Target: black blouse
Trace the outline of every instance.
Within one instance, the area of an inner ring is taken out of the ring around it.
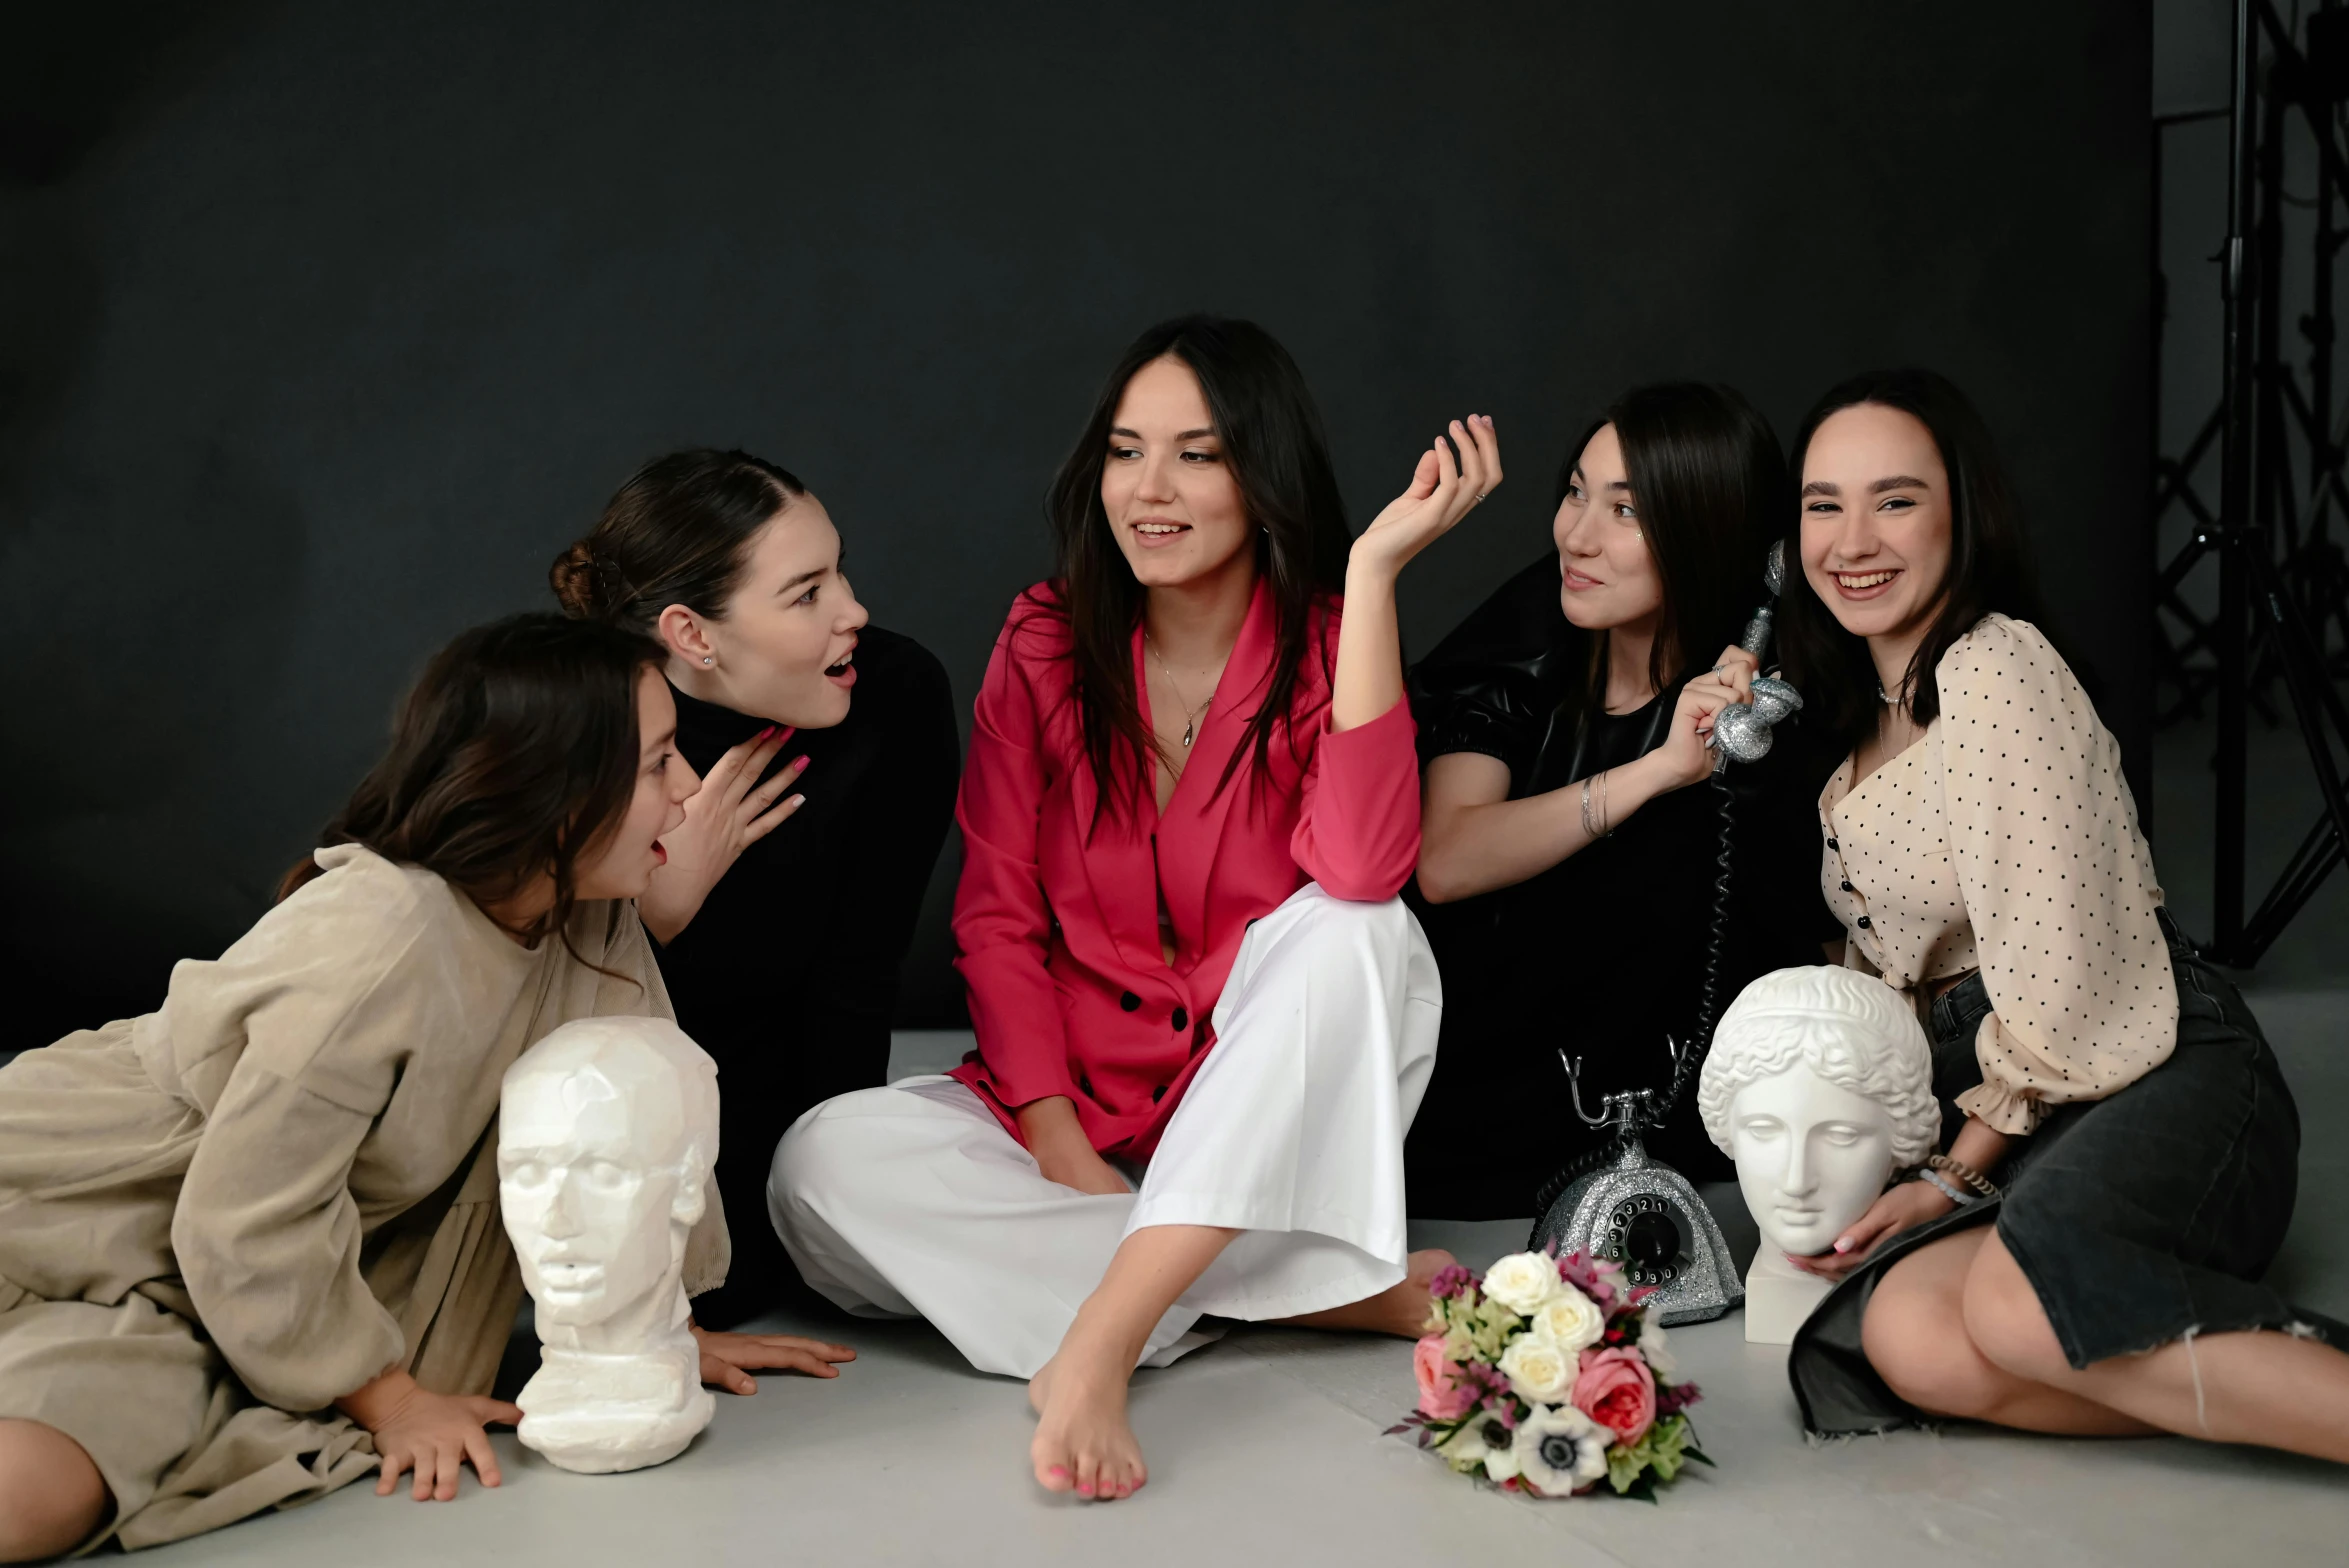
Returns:
[[[800,1114],[823,1099],[885,1081],[898,976],[952,811],[961,756],[949,685],[940,661],[910,638],[869,625],[859,635],[853,703],[846,721],[831,729],[800,731],[777,756],[778,766],[803,753],[812,759],[798,790],[807,798],[796,814],[742,854],[688,926],[657,956],[681,1025],[717,1062],[721,1095],[721,1146],[715,1177],[728,1214],[734,1256],[726,1285],[694,1299],[696,1318],[704,1327],[723,1327],[807,1295],[767,1216],[765,1189],[774,1148]],[[680,754],[702,773],[767,722],[676,692]]]
[[[1445,1009],[1436,1070],[1405,1147],[1412,1213],[1460,1219],[1528,1215],[1538,1187],[1597,1140],[1574,1113],[1560,1049],[1583,1059],[1582,1103],[1596,1113],[1606,1092],[1668,1083],[1667,1033],[1687,1042],[1696,1025],[1719,867],[1721,791],[1702,783],[1655,798],[1602,839],[1523,883],[1443,906],[1408,892],[1442,967]],[[1411,697],[1424,760],[1455,751],[1488,754],[1509,765],[1512,800],[1555,790],[1636,759],[1663,742],[1684,678],[1635,712],[1610,716],[1588,701],[1591,639],[1563,616],[1556,556],[1545,555],[1506,583],[1412,671]],[[1815,755],[1790,720],[1763,762],[1728,769],[1734,802],[1731,915],[1720,973],[1717,1012],[1756,976],[1779,967],[1823,962],[1821,944],[1842,934],[1818,890],[1816,800],[1833,760]],[[1650,1148],[1696,1180],[1725,1179],[1733,1170],[1703,1135],[1691,1090]]]

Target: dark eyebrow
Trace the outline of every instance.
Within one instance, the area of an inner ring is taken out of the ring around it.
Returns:
[[[1173,439],[1178,442],[1214,436],[1217,432],[1211,427],[1202,427],[1178,432]],[[1120,436],[1137,440],[1141,439],[1139,433],[1129,428],[1113,426],[1107,433],[1112,436]]]
[[[1800,492],[1802,496],[1822,495],[1827,496],[1838,496],[1840,492],[1839,488],[1831,482],[1820,480],[1807,482]]]
[[[1924,480],[1908,476],[1891,476],[1875,480],[1870,487],[1870,492],[1880,494],[1892,490],[1908,488],[1924,489],[1930,488]]]
[[[778,590],[778,594],[789,594],[798,586],[824,576],[828,568],[815,568],[796,575],[786,581]]]

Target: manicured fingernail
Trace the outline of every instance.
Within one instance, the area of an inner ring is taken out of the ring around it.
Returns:
[[[796,769],[804,771],[809,766],[812,759],[806,755],[802,755],[793,762],[792,766]]]
[[[1848,1252],[1852,1245],[1850,1238],[1844,1237],[1837,1239],[1834,1245],[1834,1250],[1838,1253]]]

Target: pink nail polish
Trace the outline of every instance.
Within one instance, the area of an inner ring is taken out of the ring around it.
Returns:
[[[809,756],[803,755],[794,761],[792,765],[795,769],[804,771],[810,764],[811,760]]]

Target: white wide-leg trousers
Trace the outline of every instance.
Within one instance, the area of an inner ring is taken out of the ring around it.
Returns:
[[[1334,1308],[1377,1294],[1405,1277],[1407,1251],[1402,1142],[1433,1068],[1442,1007],[1437,965],[1416,920],[1400,902],[1344,902],[1309,884],[1249,928],[1213,1017],[1217,1041],[1174,1114],[1135,1194],[1085,1195],[1051,1181],[969,1088],[933,1075],[837,1097],[805,1113],[778,1145],[767,1190],[771,1221],[810,1285],[853,1314],[927,1317],[979,1370],[1029,1378],[1047,1362],[1126,1234],[1152,1225],[1189,1224],[1243,1231],[1155,1328],[1142,1362],[1161,1366],[1209,1337],[1191,1331],[1201,1314],[1260,1321]]]

